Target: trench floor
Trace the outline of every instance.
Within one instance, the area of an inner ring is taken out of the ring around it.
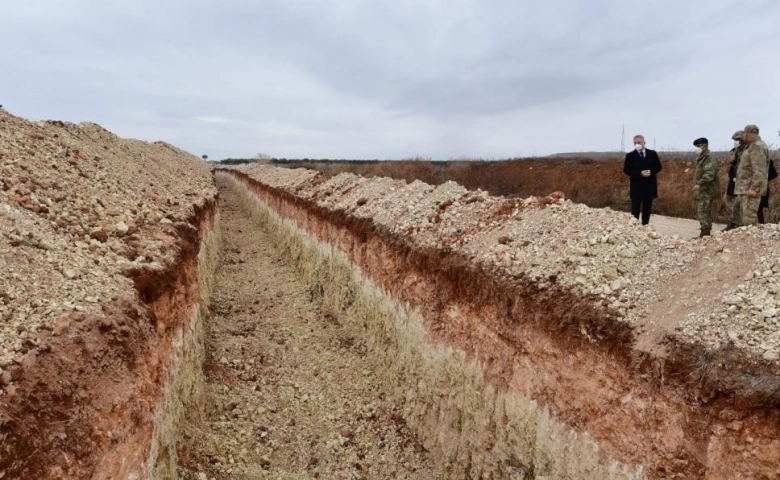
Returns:
[[[244,211],[231,191],[220,184],[220,202],[223,244],[210,318],[206,322],[206,373],[208,394],[205,419],[187,430],[187,446],[179,455],[179,475],[185,479],[303,479],[307,478],[372,479],[440,479],[427,453],[400,416],[400,409],[377,389],[376,368],[361,339],[350,336],[336,315],[323,313],[298,277],[292,264],[282,257],[259,224]]]

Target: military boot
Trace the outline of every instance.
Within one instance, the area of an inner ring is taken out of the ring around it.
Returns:
[[[711,234],[711,229],[701,229],[699,237],[700,238],[704,237],[712,235]]]
[[[735,229],[739,227],[739,225],[732,222],[728,222],[726,226],[721,230],[724,232],[729,231]]]

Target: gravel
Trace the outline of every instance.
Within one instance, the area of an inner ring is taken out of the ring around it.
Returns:
[[[485,191],[470,191],[451,181],[436,187],[417,181],[412,183],[384,178],[365,178],[346,172],[330,178],[309,170],[279,168],[267,165],[245,165],[233,167],[268,185],[290,192],[330,209],[342,210],[358,218],[368,218],[419,246],[447,249],[466,256],[509,278],[522,274],[546,290],[553,282],[586,297],[596,306],[614,315],[619,321],[641,328],[649,317],[672,307],[670,299],[676,287],[712,274],[712,287],[691,292],[684,300],[689,309],[677,313],[667,333],[687,342],[701,343],[712,349],[730,344],[759,355],[768,361],[778,361],[780,349],[780,317],[778,303],[780,291],[780,252],[773,248],[780,236],[780,225],[744,228],[702,240],[690,240],[660,234],[649,226],[642,226],[630,215],[608,209],[595,209],[566,200],[557,192],[542,198],[511,199],[491,196]],[[713,259],[723,264],[716,274],[704,267]],[[726,295],[716,294],[726,286]],[[742,269],[751,272],[743,279]]]
[[[52,335],[68,335],[68,326],[76,319],[101,312],[101,303],[123,299],[136,300],[132,281],[124,274],[131,268],[163,269],[176,258],[177,229],[193,214],[195,205],[202,205],[217,195],[208,166],[196,157],[162,142],[151,143],[121,139],[94,123],[74,124],[52,121],[34,123],[11,115],[0,108],[0,270],[0,370],[40,346]]]
[[[723,264],[747,272],[733,279],[736,284],[724,294],[719,296],[704,308],[691,310],[680,328],[681,333],[687,337],[698,338],[716,347],[732,344],[756,353],[768,361],[777,361],[780,357],[780,318],[778,308],[780,289],[780,253],[775,249],[780,239],[780,225],[769,224],[759,227],[752,227],[724,235],[715,240],[715,249],[703,259],[711,264]]]

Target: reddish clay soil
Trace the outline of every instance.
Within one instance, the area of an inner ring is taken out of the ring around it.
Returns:
[[[207,358],[205,367],[208,385],[207,418],[189,433],[189,448],[180,454],[180,473],[183,479],[217,478],[222,479],[291,478],[399,479],[439,479],[429,456],[406,426],[398,407],[377,390],[376,369],[382,367],[366,354],[365,339],[351,336],[336,313],[322,311],[288,259],[284,258],[266,233],[240,205],[230,189],[220,188],[220,209],[222,217],[223,248],[207,332]]]
[[[100,316],[75,312],[62,319],[50,335],[45,335],[43,345],[25,356],[23,361],[9,370],[15,383],[6,387],[0,402],[0,434],[4,440],[0,468],[3,478],[35,479],[86,478],[126,478],[139,473],[148,456],[155,412],[162,394],[163,382],[171,365],[172,336],[177,329],[188,329],[192,308],[198,304],[197,256],[202,236],[209,232],[217,204],[212,203],[196,212],[190,223],[198,227],[181,230],[180,256],[171,268],[160,272],[140,269],[130,272],[143,303],[125,300],[103,303]]]
[[[556,418],[577,431],[589,433],[599,444],[605,457],[629,465],[642,464],[649,478],[735,478],[777,478],[780,474],[780,415],[772,393],[751,387],[750,379],[774,379],[778,373],[731,349],[704,353],[694,345],[670,344],[667,356],[658,357],[633,349],[634,333],[570,291],[554,286],[542,291],[529,278],[510,278],[446,251],[414,248],[401,236],[384,230],[367,219],[358,219],[343,211],[329,210],[282,189],[268,187],[240,173],[232,173],[284,218],[294,219],[300,228],[339,248],[374,281],[398,299],[420,309],[426,321],[431,343],[455,346],[482,363],[487,380],[499,389],[514,389],[549,407]]]

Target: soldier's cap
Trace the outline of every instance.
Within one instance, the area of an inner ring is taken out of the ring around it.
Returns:
[[[708,141],[707,138],[703,137],[701,137],[694,140],[693,145],[695,146],[704,145],[708,145]]]
[[[743,140],[744,138],[744,131],[742,130],[738,130],[731,136],[732,140]]]
[[[758,134],[759,132],[759,127],[755,125],[751,124],[744,126],[744,132],[747,133],[753,133]]]

